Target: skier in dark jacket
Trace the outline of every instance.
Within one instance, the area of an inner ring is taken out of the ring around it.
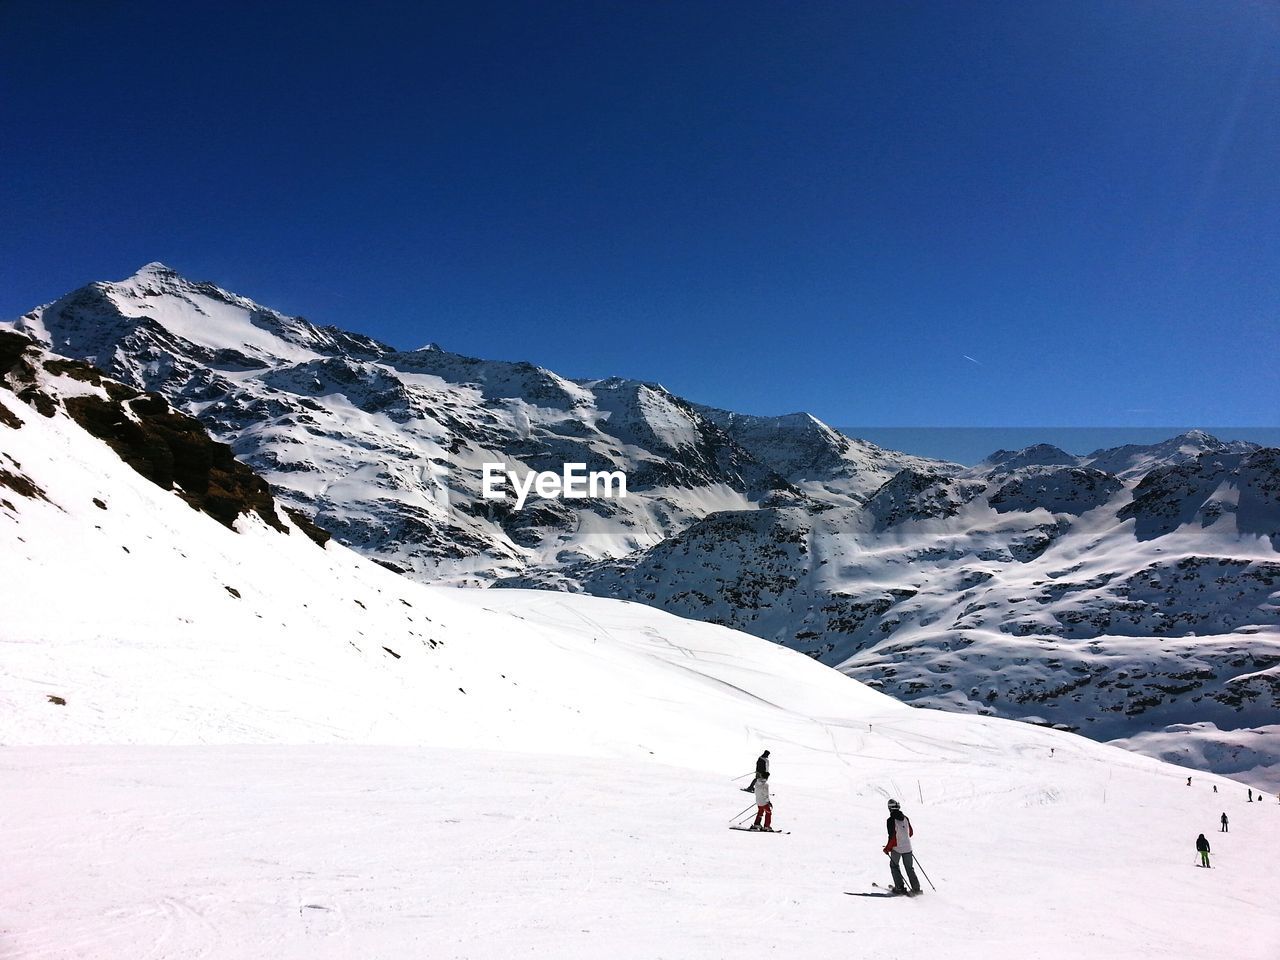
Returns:
[[[914,870],[913,856],[911,840],[913,831],[909,818],[901,811],[899,803],[891,798],[888,802],[889,816],[886,822],[887,842],[883,850],[890,858],[890,865],[894,892],[919,895],[922,891]],[[907,878],[910,884],[910,891],[904,883],[902,874],[899,868],[899,860],[905,866]]]
[[[1223,812],[1220,819],[1221,821],[1221,832],[1228,832],[1228,818],[1227,813]]]
[[[1200,867],[1210,868],[1209,858],[1210,850],[1209,843],[1203,834],[1200,834],[1196,841],[1196,850],[1200,853],[1201,861]]]
[[[750,785],[741,789],[745,792],[754,792],[757,781],[769,773],[769,760],[770,752],[767,748],[758,758],[756,762],[755,775]]]

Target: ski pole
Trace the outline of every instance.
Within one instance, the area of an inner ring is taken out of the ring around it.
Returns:
[[[753,803],[746,808],[739,814],[731,818],[731,822],[736,822],[740,819],[744,818],[756,805]]]
[[[733,782],[754,774],[754,770],[736,777],[732,778],[731,782]]]
[[[924,875],[931,888],[936,892],[936,888],[921,864],[917,856],[913,858],[915,866],[920,868],[921,873]]]

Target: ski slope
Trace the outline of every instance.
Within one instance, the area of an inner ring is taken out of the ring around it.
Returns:
[[[1043,760],[1041,742],[994,742],[1017,727],[995,723],[986,749],[916,726],[914,718],[879,734],[838,738],[867,752],[832,761],[848,776],[848,789],[813,788],[791,778],[792,746],[775,745],[776,818],[792,835],[766,836],[727,831],[727,819],[747,802],[721,775],[645,762],[413,747],[277,746],[8,748],[0,752],[3,772],[6,957],[153,957],[712,958],[760,954],[796,957],[977,958],[1273,958],[1278,937],[1274,897],[1277,809],[1210,792],[1136,757],[1130,769],[1071,752]],[[913,823],[921,862],[938,889],[911,900],[845,896],[888,880],[883,845],[884,797],[896,780]],[[1214,846],[1214,869],[1196,869],[1193,840],[1203,830]],[[1210,833],[1220,806],[1229,809],[1232,833]],[[914,799],[918,775],[926,802]]]
[[[416,585],[331,543],[326,548],[244,516],[231,531],[144,479],[59,412],[48,419],[0,389],[0,461],[9,479],[0,494],[0,807],[0,956],[8,958],[725,957],[750,952],[792,957],[1275,958],[1280,802],[1245,803],[1242,784],[1181,769],[1051,729],[906,707],[806,657],[744,634],[624,602],[558,593],[457,591]],[[887,880],[883,828],[886,798],[898,797],[916,826],[916,850],[937,889],[916,900],[851,897]],[[751,799],[735,789],[763,747],[772,750],[775,819],[791,836],[759,836],[726,829]],[[1194,837],[1204,831],[1214,845],[1214,870],[1194,868]],[[1231,834],[1214,833],[1223,809],[1232,817]]]

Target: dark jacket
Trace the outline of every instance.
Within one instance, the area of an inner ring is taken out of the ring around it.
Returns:
[[[1196,844],[1197,851],[1202,852],[1210,852],[1210,844],[1202,833],[1197,839]]]
[[[756,760],[756,776],[759,777],[769,772],[769,760],[767,754],[763,754]]]

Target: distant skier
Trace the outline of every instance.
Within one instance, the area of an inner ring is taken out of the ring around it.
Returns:
[[[1227,814],[1224,811],[1221,816],[1221,832],[1229,832],[1228,827],[1229,822]]]
[[[755,831],[772,832],[771,822],[772,808],[769,786],[769,774],[766,770],[760,774],[754,782],[754,791],[757,808],[757,812],[754,823],[749,829]]]
[[[1201,861],[1200,866],[1210,868],[1209,856],[1210,852],[1210,845],[1203,833],[1198,836],[1196,843],[1196,848],[1200,855]]]
[[[1248,791],[1248,801],[1246,802],[1253,802],[1253,793],[1251,789],[1251,787]]]
[[[769,761],[770,752],[767,748],[758,758],[756,762],[755,777],[747,787],[741,788],[745,792],[753,792],[760,777],[768,775],[770,762]]]
[[[1192,777],[1188,776],[1186,786],[1190,786],[1192,781]]]
[[[1213,791],[1215,794],[1219,791],[1216,785],[1217,784],[1213,785]]]
[[[903,862],[910,885],[910,895],[916,895],[922,892],[914,868],[911,838],[914,832],[909,818],[901,811],[899,802],[891,798],[888,802],[889,816],[886,823],[888,841],[882,851],[889,856],[894,892],[907,894],[908,890],[899,867],[899,861]]]

